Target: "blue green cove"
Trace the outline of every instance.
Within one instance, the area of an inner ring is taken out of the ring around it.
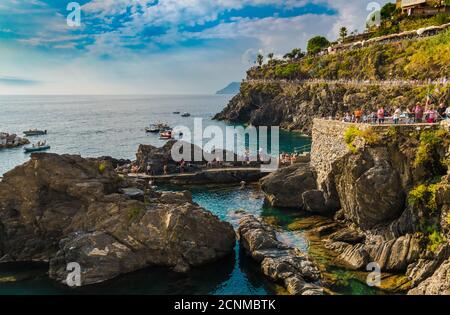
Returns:
[[[212,123],[211,116],[223,107],[230,97],[143,97],[139,98],[111,97],[85,97],[75,101],[57,97],[0,97],[0,103],[6,115],[0,115],[0,126],[6,131],[18,133],[32,127],[44,127],[50,131],[46,138],[52,145],[52,152],[78,154],[85,156],[109,155],[120,158],[132,158],[139,143],[164,144],[144,134],[143,127],[151,121],[167,121],[173,125],[182,124],[192,124],[192,120],[186,120],[172,114],[173,110],[188,109],[195,116],[204,118],[206,123]],[[257,264],[241,253],[237,244],[234,254],[215,263],[195,269],[186,275],[177,274],[166,268],[150,268],[120,277],[102,284],[76,289],[69,289],[49,279],[46,274],[47,268],[46,264],[0,264],[0,294],[203,294],[246,295],[285,294],[284,290],[279,286],[270,282],[261,275]],[[257,186],[250,186],[243,189],[236,187],[187,187],[192,193],[194,201],[223,219],[237,225],[233,211],[244,210],[262,218],[276,228],[280,239],[309,253],[321,265],[324,276],[332,291],[341,294],[383,294],[383,291],[365,286],[366,273],[351,272],[333,264],[333,255],[325,250],[318,239],[307,233],[308,227],[327,218],[312,217],[298,211],[269,208],[264,206],[264,196]],[[21,164],[28,159],[20,149],[0,151],[0,175],[15,166]],[[295,133],[280,132],[280,150],[287,152],[310,143],[310,139]],[[161,189],[174,190],[181,189],[174,187],[161,187]]]

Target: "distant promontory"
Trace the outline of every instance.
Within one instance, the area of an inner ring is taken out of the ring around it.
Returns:
[[[216,92],[216,95],[225,95],[227,94],[234,95],[239,93],[241,84],[238,82],[232,82],[226,87]]]

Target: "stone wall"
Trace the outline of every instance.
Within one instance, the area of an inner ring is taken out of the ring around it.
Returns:
[[[313,123],[312,134],[311,166],[316,170],[318,183],[322,183],[331,171],[331,167],[333,162],[341,158],[349,152],[344,139],[344,134],[351,124],[336,121],[320,119],[314,119]]]
[[[424,168],[413,168],[419,141],[410,135],[419,130],[440,128],[439,124],[383,125],[355,124],[323,119],[314,119],[312,130],[312,142],[311,165],[316,175],[317,188],[322,191],[330,211],[336,211],[342,208],[350,213],[368,208],[368,203],[358,208],[355,204],[356,199],[373,198],[378,195],[384,200],[387,193],[398,189],[398,197],[393,197],[386,206],[390,213],[398,213],[402,210],[405,195],[418,179],[427,175]],[[361,132],[370,128],[367,138],[359,137],[355,138],[352,145],[357,152],[352,152],[346,143],[344,137],[345,133],[352,126],[356,126]],[[377,138],[378,143],[368,144],[371,135]],[[377,219],[384,219],[381,215],[372,214]],[[376,185],[376,189],[368,188]],[[369,222],[374,223],[375,219]]]

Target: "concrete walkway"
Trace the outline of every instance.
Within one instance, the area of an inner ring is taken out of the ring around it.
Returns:
[[[160,183],[185,184],[231,184],[240,183],[241,181],[250,182],[254,182],[269,174],[261,171],[260,167],[229,167],[227,168],[216,168],[206,169],[192,173],[180,173],[164,175],[131,174],[128,174],[128,177],[148,180],[152,180],[156,184]]]

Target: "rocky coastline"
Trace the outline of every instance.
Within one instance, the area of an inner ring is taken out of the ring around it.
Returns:
[[[242,84],[240,93],[231,100],[224,110],[216,115],[213,119],[237,123],[243,123],[258,126],[280,126],[283,130],[296,131],[308,135],[312,135],[313,119],[319,117],[343,117],[347,113],[352,113],[359,108],[366,112],[370,113],[382,103],[387,111],[392,113],[397,106],[408,108],[421,101],[427,92],[427,87],[411,85],[398,86],[392,85],[366,85],[360,86],[345,82],[329,83],[300,83],[285,81],[249,81]],[[448,86],[437,91],[435,96],[437,104],[450,99],[450,90]]]
[[[265,223],[251,215],[243,215],[240,219],[237,233],[241,246],[247,254],[260,264],[262,273],[269,278],[276,282],[282,283],[289,293],[293,295],[323,295],[324,291],[320,283],[320,271],[317,265],[309,259],[308,255],[286,245],[279,241],[276,236],[274,229]]]
[[[313,213],[326,214],[334,218],[334,224],[320,232],[324,245],[338,255],[337,260],[354,270],[364,270],[369,263],[374,262],[385,272],[405,274],[411,282],[408,294],[444,294],[449,292],[450,284],[443,269],[449,261],[449,239],[450,179],[447,168],[449,157],[449,135],[446,126],[421,128],[413,126],[383,127],[359,126],[360,130],[346,123],[316,119],[313,126],[313,146],[310,164],[298,164],[286,169],[282,169],[262,180],[261,185],[268,203],[275,206],[302,209]],[[347,137],[353,131],[353,137]]]
[[[30,161],[5,174],[0,186],[0,262],[44,262],[49,264],[49,277],[67,285],[67,264],[74,262],[81,266],[81,286],[102,282],[123,274],[151,266],[168,266],[179,272],[188,272],[190,268],[213,262],[231,253],[235,243],[235,234],[231,225],[222,221],[193,202],[189,192],[173,193],[160,193],[152,190],[145,182],[129,180],[118,176],[109,160],[85,159],[78,156],[47,154],[33,154]]]
[[[19,137],[15,134],[11,134],[3,132],[0,132],[0,149],[11,148],[19,147],[25,145],[29,144],[30,142],[28,139]]]

